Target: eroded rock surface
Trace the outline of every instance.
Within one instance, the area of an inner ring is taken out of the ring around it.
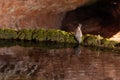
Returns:
[[[67,11],[72,10],[81,5],[81,6],[91,1],[91,0],[4,0],[0,0],[0,27],[16,29],[27,28],[33,29],[34,28],[41,28],[41,27],[49,29],[47,28],[59,28],[59,27],[61,24],[61,20],[63,19],[64,15]],[[94,0],[92,0],[92,1],[96,1]]]

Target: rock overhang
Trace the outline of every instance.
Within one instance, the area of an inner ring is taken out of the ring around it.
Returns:
[[[90,3],[90,1],[97,1],[95,0],[6,0],[8,1],[4,0],[0,0],[0,28],[7,28],[19,30],[20,29],[27,28],[31,29],[38,28],[47,28],[45,29],[54,28],[60,28],[61,22],[63,18],[65,13],[68,11],[75,9],[79,6],[80,6]]]

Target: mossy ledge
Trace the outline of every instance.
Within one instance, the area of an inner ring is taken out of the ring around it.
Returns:
[[[7,40],[5,39],[12,40],[20,40],[25,41],[23,40],[27,41],[25,40],[32,41],[40,41],[40,42],[44,41],[48,41],[62,43],[77,43],[74,37],[74,35],[68,32],[62,31],[63,30],[52,29],[48,30],[42,29],[33,30],[29,29],[24,29],[17,31],[10,29],[0,29],[0,39],[3,40]]]
[[[93,46],[94,48],[94,46],[98,47],[105,48],[113,49],[120,50],[120,43],[115,41],[113,41],[108,38],[104,38],[99,35],[95,35],[88,34],[84,35],[82,44],[86,46]]]
[[[10,29],[0,29],[0,39],[2,40],[6,39],[4,40],[18,40],[25,41],[23,40],[27,41],[25,40],[32,41],[36,41],[40,42],[45,41],[49,41],[59,43],[63,43],[76,44],[77,46],[77,42],[75,38],[73,33],[66,32],[61,30],[53,29],[48,30],[42,29],[32,30],[28,29],[24,29],[17,31]],[[120,48],[120,43],[114,41],[110,41],[109,39],[101,37],[100,35],[93,35],[87,34],[83,36],[83,40],[81,44],[87,46],[97,46],[109,48],[115,49],[117,49],[115,48],[120,49],[119,46]]]

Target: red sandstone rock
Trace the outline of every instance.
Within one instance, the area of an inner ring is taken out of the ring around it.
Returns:
[[[32,28],[30,29],[37,28],[42,28],[40,27],[49,28],[59,28],[59,27],[61,24],[62,18],[63,18],[65,13],[70,10],[72,10],[81,5],[83,5],[88,2],[90,1],[88,0],[0,0],[0,28],[7,28],[18,29],[16,30],[23,28]]]

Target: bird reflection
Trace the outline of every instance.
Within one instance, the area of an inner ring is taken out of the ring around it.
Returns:
[[[76,30],[75,31],[75,37],[79,44],[75,47],[75,53],[78,57],[81,53],[80,43],[82,42],[82,29],[81,31],[82,24],[79,24]]]
[[[75,53],[78,57],[81,53],[81,48],[79,44],[76,48],[75,46]]]

